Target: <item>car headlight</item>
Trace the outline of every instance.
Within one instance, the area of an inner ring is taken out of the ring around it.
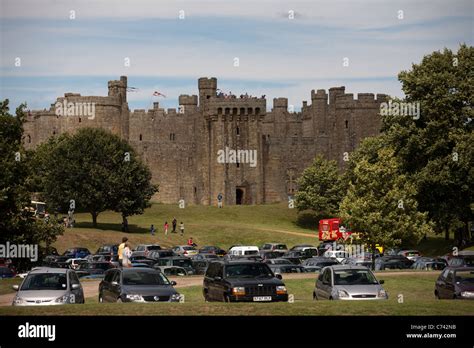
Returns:
[[[287,293],[287,290],[285,286],[277,286],[276,288],[276,292],[278,295],[282,295]]]
[[[127,294],[126,297],[128,299],[135,302],[143,302],[144,300],[142,296],[143,295],[135,294]]]
[[[25,300],[23,298],[16,296],[15,297],[13,301],[13,305],[20,305],[25,303]]]
[[[171,301],[179,301],[181,299],[181,295],[178,293],[174,293],[176,294],[172,294],[171,297]]]
[[[235,287],[231,289],[233,290],[232,291],[233,295],[240,296],[246,295],[245,294],[245,288],[243,287]]]
[[[461,292],[461,297],[465,297],[469,298],[474,297],[474,292],[470,291],[465,291]]]
[[[383,289],[382,289],[378,291],[378,297],[381,298],[386,298],[387,296],[387,294],[385,290]]]
[[[347,291],[343,290],[338,290],[338,297],[341,298],[345,298],[349,297],[349,295]]]

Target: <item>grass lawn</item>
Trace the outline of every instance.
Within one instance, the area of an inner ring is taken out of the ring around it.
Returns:
[[[284,242],[290,247],[296,244],[319,244],[315,221],[314,228],[304,228],[296,224],[298,217],[296,209],[289,209],[287,204],[276,204],[245,206],[227,206],[222,209],[206,206],[191,206],[181,209],[176,205],[153,204],[143,215],[129,217],[130,233],[121,233],[121,215],[113,212],[102,212],[98,218],[98,228],[92,228],[91,217],[88,213],[76,214],[76,227],[72,229],[67,229],[64,235],[59,237],[54,246],[62,253],[67,247],[80,246],[87,247],[91,252],[95,252],[99,246],[109,243],[120,243],[123,236],[127,236],[132,246],[143,243],[158,243],[163,246],[168,247],[185,243],[191,235],[198,246],[211,245],[216,245],[226,249],[235,244],[254,245],[259,246],[267,242]],[[416,246],[423,254],[435,256],[445,254],[451,250],[452,241],[445,242],[443,235],[433,235]],[[166,220],[170,225],[174,216],[178,220],[178,224],[183,220],[186,234],[182,237],[178,234],[164,235],[163,226]],[[151,223],[155,226],[157,232],[155,236],[151,236],[149,230]]]
[[[410,275],[378,274],[378,278],[385,280],[385,288],[389,294],[389,300],[383,301],[312,301],[312,294],[314,279],[285,280],[289,294],[293,294],[295,299],[294,303],[207,303],[203,300],[201,286],[196,286],[178,289],[185,297],[185,303],[137,304],[128,303],[122,304],[99,304],[96,297],[87,299],[85,305],[74,305],[24,308],[4,307],[0,308],[0,315],[318,315],[454,315],[474,315],[474,301],[456,300],[436,300],[433,294],[434,282],[438,273],[428,272],[422,275]],[[398,302],[399,295],[403,295],[403,303]]]

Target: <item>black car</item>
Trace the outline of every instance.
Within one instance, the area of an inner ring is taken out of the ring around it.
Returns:
[[[327,266],[330,266],[339,264],[340,263],[336,260],[331,258],[323,257],[312,257],[314,258],[309,258],[303,261],[302,266],[308,271],[314,272],[318,271]]]
[[[156,263],[157,259],[152,259],[145,256],[134,256],[132,255],[130,259],[130,260],[132,264],[135,263],[146,264],[148,268],[149,267],[154,267],[152,266]]]
[[[73,247],[75,248],[70,248],[66,250],[63,254],[63,256],[70,258],[84,258],[91,254],[89,250],[87,248],[81,247]]]
[[[58,268],[67,268],[70,266],[65,262],[71,258],[69,256],[59,255],[49,255],[44,258],[43,262],[43,266],[45,267]]]
[[[226,255],[226,251],[216,246],[205,246],[199,249],[199,253],[206,254],[214,254],[219,256],[223,256]]]
[[[301,245],[296,245],[292,247],[289,251],[298,251],[308,248],[314,248],[314,245],[306,244],[299,244]]]
[[[80,264],[78,269],[76,270],[82,274],[80,275],[84,275],[85,272],[89,276],[96,277],[100,277],[104,275],[106,271],[112,268],[116,268],[115,265],[110,262],[92,262],[88,263]]]
[[[437,299],[470,299],[474,300],[474,267],[446,267],[442,272],[436,282],[434,294]]]
[[[303,261],[304,260],[308,258],[306,253],[302,251],[290,251],[288,252],[279,258],[287,259],[294,264],[298,265],[302,263]]]
[[[459,255],[450,259],[449,262],[448,261],[450,267],[470,267],[474,266],[474,256],[470,255],[467,255],[463,256]]]
[[[282,255],[282,253],[281,252],[269,251],[260,251],[259,253],[262,258],[264,261],[270,259],[276,259],[281,257]]]
[[[180,296],[173,287],[177,283],[173,281],[171,283],[164,274],[156,270],[148,268],[128,268],[118,269],[112,269],[107,271],[104,278],[99,285],[99,302],[179,302]]]
[[[155,259],[170,257],[177,256],[172,250],[166,249],[162,249],[160,250],[151,250],[145,258],[157,260]]]
[[[191,275],[195,273],[193,266],[192,260],[190,258],[177,256],[172,256],[174,257],[170,257],[160,258],[156,260],[153,266],[154,268],[166,266],[174,266],[181,267],[185,269],[188,275]]]
[[[210,262],[217,260],[219,257],[215,254],[198,254],[192,257],[191,256],[192,265],[196,274],[200,275],[205,273]]]
[[[405,257],[401,255],[388,255],[390,256],[385,256],[379,257],[375,259],[375,269],[376,271],[380,270],[391,269],[408,269],[412,267],[413,261],[412,261]]]
[[[203,285],[203,295],[206,301],[241,302],[261,302],[288,301],[288,295],[285,285],[282,281],[280,275],[275,276],[266,263],[252,261],[239,259],[241,260],[214,261],[210,263],[205,275]]]

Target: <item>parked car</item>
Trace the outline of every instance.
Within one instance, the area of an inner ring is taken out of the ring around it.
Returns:
[[[43,262],[43,266],[45,267],[58,268],[68,268],[67,260],[72,259],[68,255],[64,256],[65,255],[49,255],[44,258]]]
[[[407,258],[401,255],[391,255],[389,256],[382,256],[375,259],[375,269],[376,271],[380,270],[391,269],[409,269],[413,263],[412,261],[411,261]]]
[[[146,267],[154,267],[152,266],[156,263],[157,259],[153,259],[143,256],[132,256],[130,259],[133,267],[133,264],[144,264],[148,266]]]
[[[273,273],[277,274],[290,273],[302,273],[307,272],[305,268],[299,265],[291,264],[292,265],[274,264],[268,264]]]
[[[318,249],[313,245],[307,244],[299,244],[301,245],[296,245],[292,247],[289,251],[298,251],[303,250],[307,248],[314,248]]]
[[[193,269],[194,267],[194,274],[205,274],[205,272],[207,268],[209,263],[218,259],[219,257],[215,254],[199,254],[194,256],[191,258]]]
[[[55,305],[79,303],[84,303],[84,295],[82,286],[74,270],[71,269],[38,267],[31,270],[20,285],[14,285],[13,287],[17,292],[12,304],[13,306],[46,305]]]
[[[66,262],[69,268],[76,270],[79,269],[80,265],[88,262],[88,260],[86,259],[80,259],[74,258],[72,259],[68,259]]]
[[[191,257],[191,258],[193,262],[196,261],[213,261],[219,259],[219,256],[213,253],[208,254],[204,253],[200,253],[198,254]]]
[[[11,268],[7,267],[0,267],[0,278],[2,279],[7,278],[11,278],[15,277],[16,274]]]
[[[87,272],[89,277],[92,278],[99,278],[103,277],[106,271],[112,268],[116,268],[112,263],[108,262],[90,262],[92,263],[87,263],[81,264],[77,271],[86,272]]]
[[[87,248],[79,247],[73,247],[75,248],[70,248],[66,250],[63,254],[63,256],[65,256],[69,258],[84,258],[91,254],[89,250]]]
[[[185,268],[176,266],[156,266],[155,264],[154,269],[155,269],[161,272],[167,276],[187,276],[188,274],[187,270]]]
[[[132,257],[144,256],[147,257],[151,251],[162,250],[161,246],[157,244],[140,244],[142,245],[138,245],[134,251],[133,250]]]
[[[118,260],[118,244],[111,244],[107,245],[104,245],[98,248],[98,249],[95,254],[98,255],[109,255],[114,261]]]
[[[216,246],[203,246],[203,247],[199,249],[199,253],[206,254],[214,254],[218,256],[222,256],[226,255],[226,251]]]
[[[177,256],[172,256],[174,257],[161,258],[156,260],[155,264],[152,266],[155,268],[165,266],[172,266],[181,267],[185,269],[187,274],[190,275],[194,274],[193,262],[190,258]]]
[[[287,245],[279,243],[265,243],[260,249],[260,251],[268,251],[277,252],[283,254],[284,254],[289,251]]]
[[[280,257],[288,260],[294,264],[298,265],[302,263],[304,260],[308,258],[306,253],[302,251],[290,251]]]
[[[398,255],[404,256],[405,257],[411,261],[415,261],[417,258],[421,257],[421,253],[417,250],[402,250],[398,252]]]
[[[149,264],[145,263],[133,262],[131,262],[131,267],[136,267],[141,268],[145,267],[146,268],[152,268]]]
[[[336,265],[326,267],[322,270],[316,281],[315,287],[313,293],[313,300],[320,300],[327,299],[332,300],[384,300],[388,299],[388,293],[382,288],[383,280],[378,281],[372,271],[365,267],[345,265]]]
[[[434,293],[436,298],[441,299],[474,299],[474,267],[453,267],[449,266],[442,271],[435,284],[435,288]]]
[[[184,245],[179,245],[181,246],[176,246],[171,249],[175,254],[181,256],[190,257],[198,254],[198,252],[196,248],[192,246]]]
[[[349,257],[350,256],[348,252],[343,250],[328,250],[324,252],[323,257],[325,257],[335,259],[339,262],[340,262],[344,259]]]
[[[287,259],[280,258],[276,258],[274,259],[267,259],[262,262],[264,262],[269,265],[293,265],[293,263]]]
[[[178,255],[174,253],[173,250],[165,249],[161,249],[163,250],[154,250],[150,251],[147,257],[145,258],[149,259],[154,260],[165,257],[170,257]],[[134,258],[133,254],[132,257],[133,258]]]
[[[329,258],[323,257],[313,257],[315,258],[310,258],[303,261],[302,266],[307,269],[305,270],[308,272],[318,272],[323,268],[328,266],[337,265],[340,263],[337,260]]]
[[[164,273],[158,271],[150,268],[126,268],[118,269],[111,269],[107,271],[104,278],[99,285],[99,302],[168,302],[179,302],[180,296],[174,288],[177,282],[172,281],[170,282]]]
[[[361,266],[366,267],[370,269],[372,269],[372,255],[367,253],[366,252],[363,258],[362,256],[356,257],[349,257],[341,261],[341,264],[356,266]]]
[[[282,255],[282,253],[273,251],[260,251],[259,254],[263,260],[273,259],[280,258]]]
[[[439,258],[420,257],[413,263],[412,267],[413,269],[426,270],[443,270],[448,265],[446,260]]]
[[[228,254],[229,255],[237,257],[259,256],[259,248],[256,246],[234,246],[229,249]]]
[[[210,263],[205,275],[203,283],[203,295],[206,301],[241,302],[245,301],[254,302],[288,301],[288,295],[285,285],[282,281],[281,275],[275,275],[265,263],[239,259],[241,260],[215,261]]]

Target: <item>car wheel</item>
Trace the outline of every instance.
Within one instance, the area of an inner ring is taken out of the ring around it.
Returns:
[[[104,301],[103,302],[103,298],[100,294],[98,300],[99,303],[103,303]]]
[[[209,295],[208,297],[208,292],[204,290],[203,289],[203,294],[205,302],[210,302]]]
[[[224,292],[223,297],[223,302],[229,303],[230,301],[229,297]]]
[[[318,300],[317,296],[315,292],[313,292],[313,301],[317,301]]]
[[[435,293],[435,298],[439,300],[440,299],[441,299],[438,292],[436,290]]]

